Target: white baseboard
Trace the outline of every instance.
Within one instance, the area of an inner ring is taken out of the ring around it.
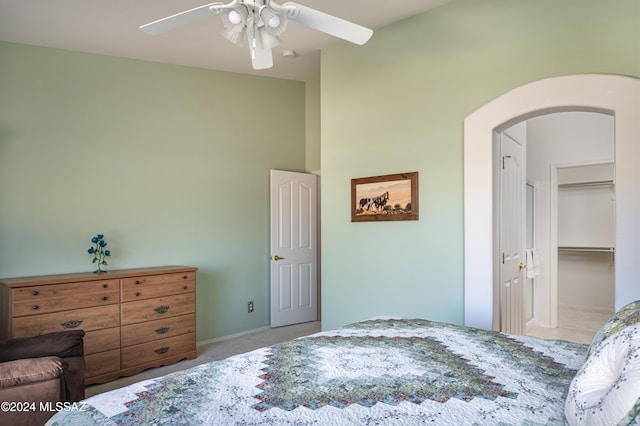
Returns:
[[[526,330],[528,331],[533,327],[541,327],[550,328],[550,324],[548,323],[539,321],[534,318],[533,318],[526,323]]]
[[[222,341],[236,338],[265,331],[271,328],[268,326],[250,330],[225,336],[215,338],[197,342],[195,346],[201,346],[210,344]]]
[[[558,305],[558,309],[578,310],[595,312],[606,313],[612,314],[615,311],[611,308],[599,307],[592,306],[582,305],[567,304],[563,303]]]

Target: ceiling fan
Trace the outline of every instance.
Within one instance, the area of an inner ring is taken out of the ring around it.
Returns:
[[[280,36],[284,33],[288,20],[293,21],[314,29],[345,40],[361,45],[367,42],[374,32],[370,29],[359,25],[308,7],[294,2],[279,4],[271,0],[233,0],[227,3],[216,2],[198,7],[142,25],[140,29],[146,33],[156,35],[173,29],[188,23],[203,19],[213,14],[219,14],[222,18],[224,27],[223,36],[233,43],[242,46],[245,35],[249,45],[253,68],[257,70],[273,67],[272,49],[281,42]]]

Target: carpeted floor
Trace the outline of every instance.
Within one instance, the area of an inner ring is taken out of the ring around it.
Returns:
[[[91,385],[86,388],[86,398],[94,395],[125,386],[143,380],[165,375],[172,372],[188,368],[208,362],[223,359],[236,354],[248,352],[260,348],[318,332],[322,329],[319,321],[312,322],[277,328],[266,328],[257,331],[221,339],[210,343],[197,345],[198,357],[193,360],[184,360],[172,365],[150,369],[134,376],[120,378],[114,381],[103,384]]]

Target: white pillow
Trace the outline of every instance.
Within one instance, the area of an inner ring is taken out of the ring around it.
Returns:
[[[598,346],[578,372],[571,383],[565,405],[565,415],[570,425],[601,425],[605,426],[626,425],[633,421],[640,422],[640,323],[624,329],[610,337]]]

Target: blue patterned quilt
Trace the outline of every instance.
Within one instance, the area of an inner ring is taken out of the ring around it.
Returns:
[[[48,425],[285,425],[409,425],[418,424],[457,425],[564,425],[564,402],[570,382],[586,358],[587,346],[562,341],[510,335],[417,319],[379,319],[357,323],[337,330],[324,332],[206,364],[95,396],[84,401],[79,410],[59,412],[49,421]]]

